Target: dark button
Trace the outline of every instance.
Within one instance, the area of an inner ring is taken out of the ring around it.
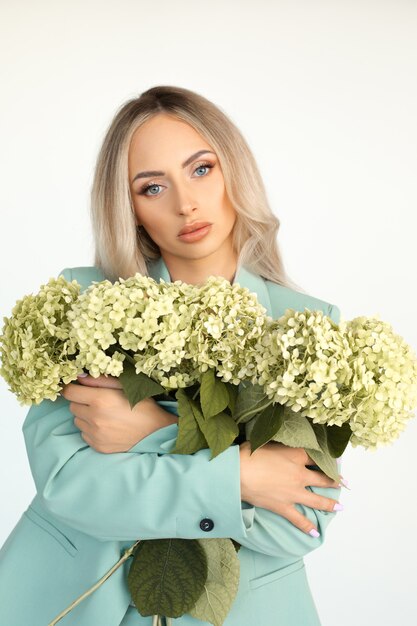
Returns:
[[[213,529],[214,527],[214,523],[212,519],[208,518],[204,518],[204,519],[200,521],[200,528],[204,531],[209,531]]]

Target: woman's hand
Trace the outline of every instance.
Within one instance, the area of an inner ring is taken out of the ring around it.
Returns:
[[[332,511],[337,501],[314,493],[305,488],[309,486],[337,488],[341,485],[330,478],[322,472],[308,469],[304,466],[315,463],[303,448],[292,448],[277,442],[269,442],[250,454],[250,443],[245,441],[240,446],[241,490],[241,499],[256,506],[268,509],[286,518],[298,528],[308,534],[319,536],[310,531],[318,530],[310,520],[294,507],[295,503],[325,511]]]
[[[152,397],[145,399],[135,405],[132,409],[119,381],[116,377],[102,375],[97,378],[89,376],[77,378],[81,384],[71,383],[64,386],[61,392],[62,396],[70,401],[69,408],[74,417],[74,424],[80,429],[82,437],[89,446],[102,453],[125,452],[149,434],[163,427],[173,423],[177,423],[177,417],[164,410]]]

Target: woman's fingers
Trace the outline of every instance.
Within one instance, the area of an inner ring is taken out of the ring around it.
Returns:
[[[298,447],[291,447],[286,445],[279,442],[272,442],[274,446],[280,448],[280,453],[286,455],[290,458],[295,462],[304,465],[316,465],[315,461],[310,457],[304,448]]]
[[[306,517],[301,513],[293,506],[287,506],[284,511],[280,514],[286,518],[290,522],[295,526],[305,533],[315,537],[321,536],[317,529],[315,525]]]
[[[307,534],[309,534],[314,537],[320,536],[315,525],[293,505],[280,505],[278,509],[275,512],[284,517],[295,526]],[[319,510],[330,512],[339,511],[343,510],[343,505],[341,505],[335,500],[315,494],[306,490],[306,495],[301,504]]]
[[[89,382],[81,384],[81,385],[72,381],[63,387],[60,393],[66,399],[77,403],[90,405],[95,403],[95,406],[106,406],[107,402],[116,397],[115,394],[121,397],[125,397],[124,391],[122,391],[112,383],[108,384],[93,384]],[[98,389],[99,386],[104,390]],[[97,379],[92,378],[93,381]]]
[[[335,488],[339,488],[339,482],[332,479],[321,471],[316,470],[312,470],[304,466],[311,465],[317,467],[316,463],[308,454],[304,448],[293,448],[277,442],[273,442],[274,446],[279,448],[279,453],[285,455],[294,462],[305,467],[305,486],[314,486],[328,488],[328,487]]]
[[[119,389],[123,388],[118,378],[110,375],[103,375],[103,374],[96,378],[90,375],[84,376],[78,376],[77,381],[83,385],[88,386],[95,387],[99,387]]]
[[[339,482],[332,479],[322,472],[321,471],[305,469],[305,486],[311,486],[327,488],[339,488]]]
[[[308,506],[308,507],[323,511],[330,512],[340,511],[343,510],[343,506],[337,500],[322,496],[311,491],[306,489],[306,493],[303,497],[301,504]]]

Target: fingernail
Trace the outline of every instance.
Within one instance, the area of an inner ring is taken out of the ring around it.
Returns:
[[[343,486],[349,488],[349,482],[345,479],[340,479],[340,481],[339,486]]]
[[[311,536],[316,538],[320,536],[320,533],[315,529],[311,529],[308,534],[311,535]]]
[[[344,510],[344,506],[342,504],[338,503],[336,503],[333,508],[333,511],[340,511]]]
[[[83,372],[79,374],[78,373],[77,377],[84,377],[88,376],[88,373],[85,373]]]

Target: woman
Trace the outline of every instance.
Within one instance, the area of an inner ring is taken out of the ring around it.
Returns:
[[[239,542],[240,580],[238,593],[224,626],[251,626],[255,623],[283,626],[316,626],[320,624],[305,574],[303,556],[323,543],[327,524],[339,509],[340,484],[308,466],[315,464],[305,451],[270,442],[251,454],[247,443],[235,444],[210,461],[210,451],[206,449],[191,455],[170,455],[177,432],[176,402],[148,399],[131,408],[116,377],[84,377],[63,387],[62,398],[31,407],[22,427],[37,494],[0,550],[0,623],[5,626],[44,626],[94,583],[116,562],[134,540],[166,537],[205,538],[231,537]],[[338,322],[340,309],[294,288],[286,277],[276,241],[279,222],[270,209],[253,155],[237,128],[216,106],[198,94],[182,88],[161,86],[150,89],[120,108],[108,130],[98,158],[92,191],[92,212],[96,249],[95,266],[63,270],[64,277],[77,279],[85,289],[93,280],[125,278],[139,272],[160,279],[200,284],[213,273],[250,289],[275,319],[288,307],[319,309]],[[153,618],[141,616],[131,602],[126,583],[129,561],[62,620],[62,625],[95,626],[150,626]],[[203,624],[188,614],[172,621],[182,626]]]

